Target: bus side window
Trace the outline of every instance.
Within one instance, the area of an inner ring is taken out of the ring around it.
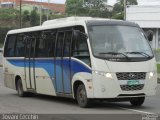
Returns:
[[[48,57],[54,57],[54,51],[56,36],[56,31],[52,30],[46,30],[45,32],[44,30],[43,36],[44,42],[45,40],[45,50],[47,51],[45,51]]]
[[[64,46],[63,51],[63,57],[70,57],[70,49],[72,36],[72,31],[67,31],[65,34]]]
[[[4,57],[14,57],[14,55],[15,51],[14,53],[16,39],[16,35],[9,35],[7,38],[5,45],[4,53]]]
[[[58,32],[58,36],[56,44],[56,51],[55,49],[56,53],[56,57],[62,57],[62,49],[64,36],[64,32]]]
[[[19,34],[18,36],[17,34],[17,40],[16,38],[17,42],[16,40],[15,51],[15,56],[18,57],[24,57],[25,46],[23,45],[25,45],[24,40],[24,36]]]
[[[78,40],[74,40],[73,38],[72,45],[72,57],[74,57],[84,62],[90,66],[90,58],[89,51],[87,43],[87,39],[85,37],[81,36]]]
[[[43,31],[39,32],[37,32],[35,39],[36,37],[36,53],[37,51],[36,57],[48,57],[47,48],[47,41],[45,37],[46,37]]]

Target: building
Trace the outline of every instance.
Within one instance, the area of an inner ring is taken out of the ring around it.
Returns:
[[[14,3],[12,2],[0,2],[0,8],[13,8],[14,7]]]
[[[41,5],[43,9],[48,9],[51,10],[54,14],[54,12],[64,14],[65,12],[65,4],[50,3],[46,2],[40,2],[33,0],[22,0],[22,5],[27,5],[40,6],[41,8]],[[20,0],[0,0],[0,4],[8,3],[12,3],[14,6],[15,7],[19,6],[20,4]],[[8,7],[8,5],[5,6]]]
[[[126,20],[129,21],[135,22],[135,23],[139,24],[141,28],[143,28],[145,32],[148,30],[152,30],[154,33],[153,41],[151,42],[152,48],[156,48],[154,49],[160,48],[160,6],[156,5],[158,6],[147,6],[130,5],[131,6],[127,6],[126,11]]]

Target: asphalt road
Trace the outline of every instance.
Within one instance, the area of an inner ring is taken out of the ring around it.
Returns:
[[[100,102],[95,102],[92,108],[81,108],[77,105],[76,101],[72,100],[73,99],[60,98],[49,96],[39,95],[35,95],[31,97],[26,97],[22,98],[17,96],[16,91],[8,88],[4,87],[3,83],[3,79],[2,68],[0,68],[0,114],[9,113],[24,113],[45,114],[68,114],[67,116],[68,120],[71,120],[71,118],[75,120],[81,120],[85,117],[89,118],[87,120],[91,120],[90,116],[92,116],[92,120],[99,118],[97,114],[101,114],[108,115],[109,120],[111,120],[115,117],[119,120],[120,120],[120,118],[124,120],[123,116],[124,117],[129,117],[125,120],[131,119],[129,120],[136,120],[136,118],[142,120],[142,115],[147,114],[160,114],[160,85],[158,85],[157,92],[156,96],[146,98],[145,102],[142,107],[135,107],[131,106],[129,102],[116,103]],[[66,117],[66,115],[60,115],[62,116],[58,116],[60,120],[64,120]],[[73,114],[86,114],[84,115],[79,115],[79,117]],[[87,114],[91,115],[87,117]],[[136,117],[135,118],[136,115],[141,115]]]

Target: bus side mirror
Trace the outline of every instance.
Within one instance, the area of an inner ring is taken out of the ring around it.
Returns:
[[[153,31],[152,30],[148,30],[146,34],[147,37],[149,41],[152,41],[153,39]]]
[[[78,30],[73,30],[73,35],[75,40],[83,39],[87,39],[88,37],[86,34]]]

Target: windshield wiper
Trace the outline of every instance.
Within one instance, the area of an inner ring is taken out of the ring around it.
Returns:
[[[122,55],[126,58],[129,59],[129,58],[126,54],[118,52],[105,52],[107,53],[103,52],[98,54],[105,54],[118,55]]]
[[[139,54],[149,58],[151,58],[151,56],[144,52],[124,52],[127,54]]]

